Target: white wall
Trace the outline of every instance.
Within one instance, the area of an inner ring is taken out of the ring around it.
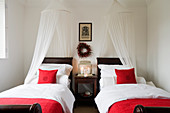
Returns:
[[[149,4],[147,14],[148,12],[148,37],[148,53],[147,51],[148,57],[148,62],[147,66],[148,70],[148,78],[154,82],[158,87],[161,87],[169,91],[170,91],[170,81],[169,83],[170,77],[170,65],[169,67],[170,61],[170,43],[169,45],[170,39],[170,0],[151,0],[151,3]]]
[[[72,10],[74,17],[73,24],[72,28],[74,32],[73,31],[74,48],[75,48],[73,52],[74,52],[75,61],[78,60],[77,54],[76,52],[76,48],[78,44],[78,37],[79,39],[78,32],[78,28],[79,22],[92,22],[93,27],[93,31],[92,42],[86,42],[91,45],[93,51],[93,55],[89,58],[92,62],[94,67],[93,72],[94,74],[96,71],[96,56],[99,56],[99,52],[101,49],[100,45],[102,44],[101,39],[104,38],[103,29],[103,22],[102,18],[108,8],[111,4],[112,1],[107,2],[102,4],[98,5],[97,6],[95,2],[93,2],[89,5],[90,4],[84,4],[87,2],[83,2],[83,6],[80,5],[82,4],[73,4],[69,6]],[[42,9],[42,7],[28,6],[27,8],[26,6],[25,17],[25,25],[24,46],[24,60],[25,76],[30,66],[30,65],[35,45],[36,38],[37,34],[40,16],[40,12]],[[136,7],[130,8],[133,10],[135,19],[136,39],[136,49],[137,63],[139,76],[145,76],[146,70],[146,52],[147,54],[146,45],[146,16],[146,6],[142,6],[140,7]],[[112,44],[110,40],[108,40],[105,49],[102,54],[104,55],[102,56],[115,56],[115,51]],[[75,69],[74,72],[78,72],[76,68],[77,64],[75,64]]]
[[[8,58],[6,59],[0,59],[0,91],[2,91],[15,86],[23,83],[24,75],[23,77],[24,72],[23,53],[23,42],[24,20],[24,6],[17,1],[15,0],[11,0],[7,1],[7,30],[7,44]]]
[[[147,26],[147,13],[146,6],[140,7],[139,6],[134,8],[133,9],[134,13],[135,27],[135,44],[136,56],[137,70],[138,76],[142,76],[146,78],[147,80],[147,61],[146,63],[147,59],[147,28],[146,30]]]

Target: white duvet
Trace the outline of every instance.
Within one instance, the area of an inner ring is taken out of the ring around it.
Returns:
[[[51,99],[56,101],[60,103],[65,113],[72,113],[73,106],[75,99],[73,95],[69,89],[66,86],[58,84],[24,84],[26,85],[21,85],[8,90],[1,93],[0,94],[0,98],[6,98],[10,97],[15,98],[15,97],[24,98],[38,98]]]
[[[155,98],[166,99],[170,99],[170,93],[166,92],[166,91],[159,88],[154,87],[149,85],[143,84],[119,84],[117,85],[109,86],[102,89],[96,97],[95,100],[96,103],[100,113],[107,113],[110,106],[116,102],[118,102],[124,100],[130,99],[145,98]]]

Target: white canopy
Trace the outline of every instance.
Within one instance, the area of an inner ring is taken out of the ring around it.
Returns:
[[[25,80],[25,84],[26,84],[30,83],[32,79],[34,79],[35,76],[34,76],[36,72],[41,64],[44,58],[45,57],[52,40],[55,35],[56,42],[61,44],[65,45],[67,44],[64,44],[65,39],[71,36],[71,21],[70,16],[71,16],[70,12],[66,10],[60,2],[61,1],[53,0],[52,1],[47,8],[47,9],[41,12],[41,16],[39,28],[36,44],[32,61],[31,65],[26,78]],[[62,55],[69,56],[71,55],[71,44],[66,46],[63,46],[62,50],[61,48],[52,47],[56,50],[53,52],[57,51],[61,51],[65,54]]]
[[[123,64],[123,65],[127,65],[131,67],[136,67],[135,49],[135,36],[133,20],[133,14],[131,11],[124,8],[120,5],[120,3],[115,0],[115,1],[110,9],[108,13],[105,17],[106,27],[105,33],[105,37],[109,37],[111,40],[113,44],[117,54]]]

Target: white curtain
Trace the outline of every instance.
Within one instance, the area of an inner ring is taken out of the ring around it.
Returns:
[[[68,57],[73,56],[72,53],[72,36],[71,32],[72,34],[71,28],[72,24],[71,26],[72,18],[71,13],[65,11],[61,11],[63,12],[59,14],[59,19],[60,23],[58,23],[56,28],[54,36],[49,48],[46,56],[55,56]]]
[[[6,41],[5,34],[5,30],[6,32],[5,26],[6,28],[5,23],[5,0],[0,0],[0,58],[6,58],[6,43],[5,39]]]
[[[129,10],[124,9],[116,0],[115,2],[112,6],[107,16],[105,16],[106,28],[106,34],[105,36],[110,38],[111,39],[117,54],[123,64],[123,65],[127,65],[131,67],[136,67],[135,49],[135,40],[134,36],[135,36],[134,32],[133,17],[133,13],[129,12]]]
[[[58,36],[55,38],[59,39],[67,37],[64,35],[67,34],[64,29],[70,25],[65,26],[68,20],[62,20],[61,22],[61,19],[66,18],[68,17],[65,15],[69,14],[69,12],[62,10],[52,10],[49,9],[42,12],[40,22],[38,34],[36,43],[36,47],[35,48],[33,57],[31,65],[25,80],[25,84],[26,84],[30,83],[32,79],[34,79],[36,71],[37,71],[43,60],[46,55],[47,52],[53,38],[54,34],[55,34]],[[57,40],[58,42],[60,41],[58,40]],[[64,46],[66,45],[65,43]],[[60,47],[59,49],[61,49]]]
[[[50,56],[51,57],[55,56],[68,57],[73,56],[72,49],[73,48],[72,43],[72,28],[71,30],[72,24],[72,16],[70,11],[71,10],[66,7],[67,6],[67,2],[66,2],[62,0],[50,0],[50,2],[46,8],[47,10],[50,9],[54,9],[61,12],[63,12],[58,15],[58,21],[55,31],[54,36],[51,43],[46,56]]]

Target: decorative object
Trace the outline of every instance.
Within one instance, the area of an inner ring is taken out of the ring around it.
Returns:
[[[92,41],[92,23],[79,23],[79,41]]]
[[[89,74],[83,75],[85,74],[77,74],[77,76],[84,77],[88,77],[95,76],[93,74]]]
[[[91,92],[90,91],[87,91],[86,90],[85,95],[90,96],[91,94]]]
[[[78,76],[84,76],[85,77],[93,75],[91,74],[92,72],[92,66],[90,61],[80,61],[79,65],[78,63],[78,68],[79,72]]]
[[[78,52],[78,56],[81,57],[87,57],[91,55],[92,51],[90,45],[89,45],[85,43],[79,43],[78,47],[77,48]]]
[[[84,97],[91,97],[92,95],[93,94],[89,91],[85,91],[84,93],[81,93],[81,96]]]

